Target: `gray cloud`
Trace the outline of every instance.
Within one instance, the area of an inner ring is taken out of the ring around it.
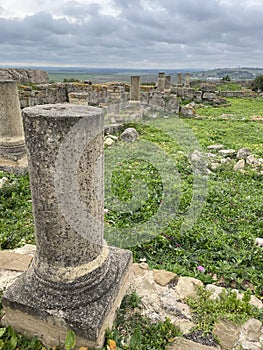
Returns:
[[[242,65],[247,66],[262,66],[261,59],[263,52],[261,41],[263,33],[263,5],[251,5],[248,0],[238,6],[237,1],[207,0],[150,0],[112,0],[112,8],[118,9],[117,13],[104,14],[102,2],[84,3],[75,0],[64,2],[53,14],[47,10],[20,18],[5,18],[1,16],[6,10],[0,7],[0,45],[2,62],[21,62],[55,64],[68,64],[92,66],[139,66],[143,68],[154,67],[217,67]]]

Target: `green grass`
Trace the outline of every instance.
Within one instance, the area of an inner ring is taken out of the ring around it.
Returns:
[[[251,116],[255,115],[259,116],[263,116],[263,97],[256,97],[254,98],[228,98],[229,106],[224,106],[216,107],[208,106],[203,108],[199,108],[197,111],[199,115],[207,117],[211,119],[217,118],[216,119],[238,120],[242,119],[249,120]]]
[[[217,91],[238,91],[242,90],[241,85],[237,83],[233,82],[226,82],[224,83],[218,84],[216,88]]]
[[[155,237],[148,242],[142,242],[132,247],[136,262],[145,257],[152,268],[165,268],[178,274],[197,277],[205,282],[212,282],[212,276],[216,277],[224,286],[233,286],[244,290],[249,286],[259,297],[263,296],[262,270],[263,266],[263,251],[254,244],[255,237],[261,237],[263,229],[262,218],[263,211],[262,200],[263,191],[262,184],[262,175],[253,170],[249,169],[244,173],[233,171],[233,163],[220,168],[209,178],[207,199],[200,215],[191,229],[183,233],[180,230],[183,220],[191,202],[193,177],[192,170],[186,155],[178,152],[182,148],[171,135],[177,135],[178,122],[175,118],[147,121],[148,125],[135,125],[142,139],[158,144],[167,155],[175,163],[180,175],[181,196],[179,206],[175,212],[173,219],[168,222],[165,229],[161,232],[151,230],[151,234]],[[237,149],[243,147],[247,147],[255,154],[262,157],[262,139],[263,123],[246,120],[242,121],[207,119],[202,120],[190,119],[184,119],[185,125],[192,131],[204,150],[209,145],[215,143],[223,143],[226,147]],[[201,274],[197,269],[198,264],[204,266],[206,272]],[[119,184],[123,183],[123,173],[119,172]],[[122,192],[128,189],[122,186]],[[114,148],[112,154],[114,160]],[[146,210],[144,215],[148,215]]]
[[[26,243],[34,243],[34,233],[32,211],[31,195],[28,175],[20,176],[0,172],[0,178],[5,176],[9,179],[9,183],[0,190],[0,245],[1,249],[11,249],[22,245]]]
[[[255,318],[261,320],[263,319],[263,312],[258,309],[249,303],[250,299],[250,293],[245,292],[242,299],[237,298],[236,292],[230,291],[228,294],[225,290],[215,299],[211,299],[212,292],[203,288],[199,288],[196,297],[189,297],[187,300],[188,305],[192,308],[196,325],[193,331],[200,330],[205,333],[212,334],[214,326],[217,321],[221,319],[226,319],[238,325],[242,325],[250,318]]]
[[[134,293],[125,297],[117,314],[114,325],[112,330],[107,333],[106,339],[111,339],[115,341],[118,349],[121,350],[127,349],[132,350],[138,350],[136,349],[145,350],[150,349],[152,350],[165,349],[168,344],[172,341],[172,339],[178,336],[183,336],[179,328],[174,326],[168,318],[163,322],[154,323],[141,314],[142,303],[136,294]]]
[[[136,199],[139,205],[128,211],[109,210],[105,217],[105,228],[110,227],[116,236],[122,235],[122,229],[132,232],[134,226],[141,223],[143,228],[129,248],[133,251],[134,261],[145,259],[151,268],[166,269],[180,275],[197,277],[205,283],[215,282],[226,287],[233,287],[243,290],[250,290],[259,298],[263,299],[263,249],[255,246],[254,241],[256,237],[262,237],[263,227],[263,205],[262,201],[263,189],[263,175],[247,166],[244,173],[233,171],[233,163],[218,168],[209,178],[207,184],[207,195],[201,212],[192,226],[186,231],[181,230],[187,212],[191,204],[194,179],[193,168],[188,159],[188,154],[197,148],[205,152],[209,144],[222,143],[228,148],[238,149],[245,146],[259,157],[263,157],[262,141],[263,122],[250,120],[251,115],[263,115],[263,98],[251,99],[230,99],[231,107],[210,107],[198,109],[198,114],[206,115],[206,119],[179,119],[175,117],[151,120],[138,124],[127,124],[137,128],[140,136],[140,142],[151,145],[138,157],[133,157],[125,150],[123,159],[116,161],[116,150],[122,151],[124,146],[119,142],[116,147],[106,148],[106,168],[110,168],[110,164],[114,165],[110,184],[113,197],[107,197],[105,204],[108,209],[116,198],[126,205]],[[28,175],[17,176],[0,172],[0,178],[7,175],[9,182],[0,191],[0,239],[1,249],[10,249],[26,243],[34,243],[32,208]],[[158,206],[164,202],[168,201],[168,207],[173,209],[161,231],[158,226]],[[123,314],[125,324],[134,330],[135,323],[140,327],[134,333],[134,345],[138,341],[142,342],[145,335],[141,326],[146,321],[139,318],[129,323]],[[175,204],[170,196],[163,196],[163,179],[170,182],[178,200]],[[150,324],[149,332],[162,334],[161,329],[172,330],[168,320],[166,325],[155,325],[154,331]],[[115,333],[108,336],[119,342],[121,323],[115,327]],[[156,225],[148,224],[150,217],[157,215]],[[209,308],[209,304],[199,303],[202,310]],[[148,349],[162,349],[161,345],[153,345]],[[200,265],[204,267],[204,272],[197,270]],[[9,333],[3,333],[3,338]]]

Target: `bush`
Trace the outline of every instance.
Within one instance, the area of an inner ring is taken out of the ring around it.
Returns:
[[[261,75],[257,77],[253,80],[252,85],[252,90],[255,91],[263,91],[263,75]]]

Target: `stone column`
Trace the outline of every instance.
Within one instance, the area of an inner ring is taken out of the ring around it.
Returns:
[[[158,91],[163,92],[165,88],[165,74],[164,72],[160,72],[158,75],[158,79],[157,86]]]
[[[178,73],[177,76],[177,86],[180,87],[182,86],[182,73]]]
[[[166,76],[165,77],[165,91],[169,92],[171,88],[171,77],[172,76],[168,75]]]
[[[187,88],[191,87],[190,86],[190,73],[186,73],[185,78],[184,86]]]
[[[65,339],[66,332],[71,329],[76,333],[78,346],[97,348],[102,347],[105,329],[111,327],[116,309],[120,303],[126,288],[126,281],[131,260],[131,252],[107,246],[103,238],[103,214],[104,210],[103,183],[103,139],[104,125],[102,109],[89,106],[64,104],[29,107],[23,110],[24,127],[29,161],[29,169],[33,206],[36,241],[37,245],[36,254],[30,267],[6,292],[3,298],[5,313],[5,323],[10,324],[19,331],[30,335],[37,335],[47,345],[52,347]]]
[[[130,101],[140,102],[140,76],[131,76],[130,89]]]
[[[19,103],[18,91],[17,86],[17,81],[8,80],[6,81],[0,81],[0,164],[16,164],[20,159],[24,157],[26,153],[24,135],[22,121],[21,111]]]

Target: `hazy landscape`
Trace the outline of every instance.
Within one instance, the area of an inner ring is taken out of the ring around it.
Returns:
[[[190,72],[192,79],[213,80],[213,79],[218,80],[228,75],[231,80],[251,80],[260,75],[263,74],[263,68],[219,68],[211,70],[204,70],[200,68],[166,69],[152,69],[106,68],[79,68],[63,67],[59,68],[45,67],[38,67],[47,71],[51,81],[58,82],[63,82],[64,79],[69,79],[73,78],[82,81],[91,81],[94,83],[103,83],[111,81],[129,82],[132,75],[141,75],[141,83],[154,82],[157,80],[158,73],[164,71],[167,75],[171,75],[172,79],[172,84],[176,82],[177,74]]]

